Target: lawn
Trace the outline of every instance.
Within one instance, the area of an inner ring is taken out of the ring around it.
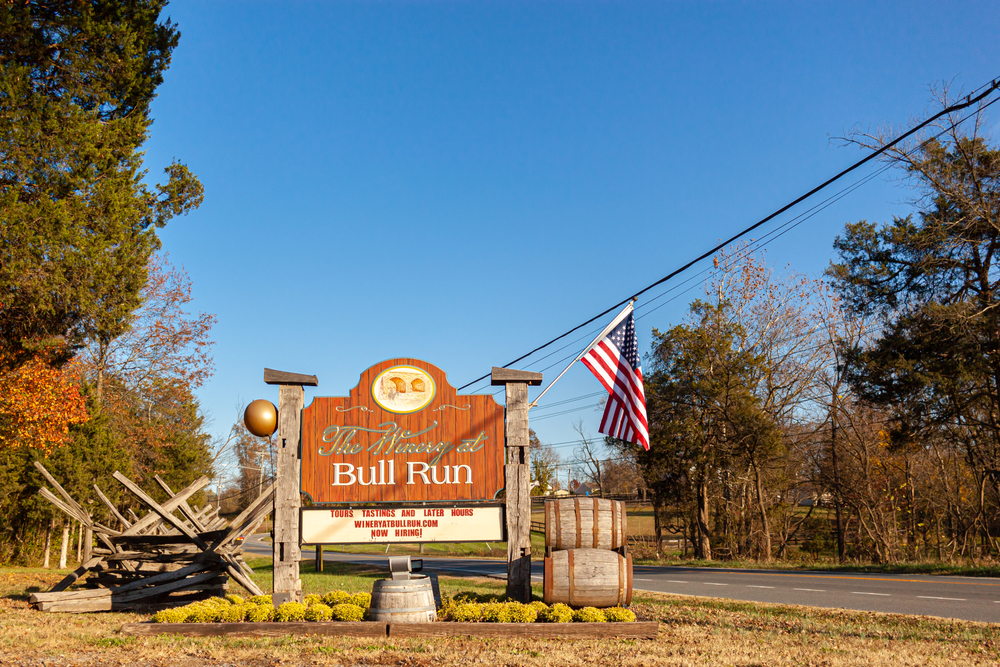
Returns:
[[[632,607],[642,618],[661,621],[661,631],[657,640],[559,640],[451,638],[412,640],[335,637],[230,638],[132,637],[119,634],[122,623],[146,620],[146,615],[114,613],[71,615],[34,612],[26,602],[29,591],[47,588],[61,576],[45,570],[0,569],[0,665],[120,665],[185,667],[199,665],[400,665],[409,667],[471,664],[491,666],[608,665],[619,667],[670,665],[745,666],[811,665],[829,667],[845,665],[995,665],[1000,659],[1000,626],[939,619],[714,600],[703,598],[643,594]],[[372,580],[385,576],[382,572],[346,564],[329,564],[326,573],[314,573],[310,562],[302,562],[303,590],[319,593],[334,589],[370,590]],[[464,591],[503,593],[502,581],[441,577],[442,592],[446,595]],[[270,559],[252,560],[259,584],[270,585]]]

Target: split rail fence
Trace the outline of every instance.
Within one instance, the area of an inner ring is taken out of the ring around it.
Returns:
[[[243,547],[239,537],[252,534],[273,510],[273,483],[232,522],[218,516],[218,508],[210,504],[202,508],[190,506],[188,500],[210,481],[204,476],[175,494],[159,476],[153,477],[170,498],[160,504],[122,473],[116,471],[113,477],[150,510],[141,517],[127,509],[128,518],[112,503],[97,485],[93,487],[98,497],[119,524],[117,529],[100,524],[57,482],[40,462],[34,464],[56,492],[44,487],[38,493],[72,519],[81,523],[86,531],[83,564],[47,592],[31,594],[30,600],[39,610],[57,612],[148,610],[185,604],[193,600],[226,593],[230,577],[253,595],[265,594],[251,578],[252,572],[242,557]],[[82,578],[84,588],[71,591],[65,590]],[[95,537],[100,546],[92,546]]]

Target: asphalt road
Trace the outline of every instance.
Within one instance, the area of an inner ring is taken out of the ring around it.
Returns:
[[[1000,579],[944,576],[879,574],[709,568],[693,568],[637,565],[633,567],[634,589],[685,595],[763,602],[941,617],[1000,624]],[[482,559],[424,558],[424,571],[457,575],[506,578],[506,561]],[[386,556],[324,552],[324,560],[363,563],[386,567]],[[252,554],[271,555],[271,546],[256,537],[246,541],[246,550]],[[532,563],[532,580],[542,581],[542,562]],[[303,558],[314,558],[314,550],[305,548]]]

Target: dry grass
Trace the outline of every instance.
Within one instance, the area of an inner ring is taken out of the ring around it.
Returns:
[[[655,595],[641,598],[633,607],[642,617],[661,621],[660,637],[654,641],[628,640],[579,641],[561,640],[438,639],[420,640],[290,637],[278,639],[153,637],[134,638],[119,634],[122,623],[146,620],[142,615],[112,613],[77,615],[39,613],[28,608],[27,591],[51,585],[58,575],[37,571],[0,571],[0,664],[21,666],[86,665],[123,665],[181,667],[200,665],[397,665],[411,667],[480,664],[489,666],[608,665],[619,667],[664,665],[753,666],[813,665],[835,667],[846,665],[996,665],[1000,659],[1000,626],[936,619]],[[442,587],[448,590],[502,590],[498,581],[442,579]]]

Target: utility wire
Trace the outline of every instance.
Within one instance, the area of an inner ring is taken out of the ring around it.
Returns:
[[[996,79],[984,86],[985,90],[974,97],[970,94],[963,102],[952,104],[871,153],[804,194],[690,261],[662,278],[638,291],[582,323],[527,353],[507,363],[502,367],[507,368],[595,321],[686,270],[695,264],[705,259],[756,229],[882,154],[930,124],[944,116],[969,107],[983,100],[1000,87],[1000,80]],[[459,391],[490,377],[488,373],[458,388]]]

